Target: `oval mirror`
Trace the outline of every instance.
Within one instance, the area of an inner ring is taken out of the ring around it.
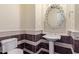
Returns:
[[[47,24],[52,28],[58,28],[63,25],[64,19],[64,11],[61,9],[63,8],[58,5],[52,5],[50,6],[49,6],[46,12],[46,16]]]

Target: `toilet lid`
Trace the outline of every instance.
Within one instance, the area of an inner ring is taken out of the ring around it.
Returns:
[[[17,48],[15,49],[14,49],[8,52],[8,54],[23,54],[23,50],[18,48]]]

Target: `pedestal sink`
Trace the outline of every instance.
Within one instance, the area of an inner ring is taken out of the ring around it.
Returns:
[[[58,40],[62,37],[59,35],[50,34],[52,35],[49,34],[47,34],[42,37],[46,38],[49,42],[49,54],[54,54],[54,41]]]

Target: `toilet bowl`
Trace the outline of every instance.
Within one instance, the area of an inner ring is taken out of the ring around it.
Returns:
[[[17,48],[15,49],[14,49],[8,52],[8,54],[23,54],[23,50],[18,48]]]
[[[2,53],[8,52],[6,53],[10,54],[23,54],[23,50],[18,48],[16,48],[18,43],[17,42],[17,38],[12,38],[10,39],[6,39],[1,41],[2,47]]]

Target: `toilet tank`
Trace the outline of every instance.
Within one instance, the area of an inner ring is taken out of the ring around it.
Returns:
[[[2,53],[8,52],[16,48],[17,46],[17,38],[12,38],[10,39],[6,39],[1,41],[2,47]]]

